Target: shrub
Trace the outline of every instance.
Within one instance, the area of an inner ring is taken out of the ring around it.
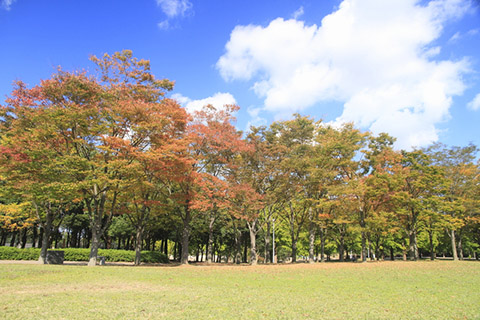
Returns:
[[[35,248],[21,249],[14,247],[0,247],[0,260],[38,260],[40,253],[40,248]],[[135,252],[126,250],[104,249],[99,249],[98,254],[100,256],[104,256],[107,262],[133,262],[135,257]],[[64,261],[88,261],[89,259],[90,249],[84,248],[65,248],[63,249],[53,249],[64,251]],[[149,263],[168,263],[169,261],[168,257],[163,253],[156,251],[142,251],[141,256],[142,262]]]
[[[40,253],[40,249],[38,248],[33,248],[21,249],[14,247],[0,247],[0,260],[38,260]]]

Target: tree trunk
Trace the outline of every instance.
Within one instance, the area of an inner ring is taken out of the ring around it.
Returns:
[[[453,260],[456,261],[458,260],[457,250],[456,241],[456,237],[455,230],[452,229],[451,232],[451,244],[452,248]]]
[[[418,250],[417,243],[416,234],[415,230],[410,230],[409,233],[409,250],[410,260],[414,261],[418,260]]]
[[[292,239],[292,244],[291,248],[292,252],[291,253],[292,263],[296,263],[297,251],[297,242],[294,234],[291,235]]]
[[[272,262],[272,260],[270,254],[270,234],[271,224],[270,220],[268,220],[266,225],[265,238],[264,236],[265,243],[264,254],[265,258],[264,263]]]
[[[461,233],[459,233],[458,240],[458,250],[459,260],[464,260],[463,248],[462,243],[462,238]]]
[[[429,237],[430,255],[430,260],[435,260],[435,254],[433,238],[433,231],[429,231],[428,233]]]
[[[323,228],[320,228],[320,238],[321,242],[320,257],[320,262],[325,262],[325,232]]]
[[[344,237],[341,233],[338,245],[339,256],[339,260],[340,262],[344,262],[344,254],[345,250]]]
[[[234,254],[234,260],[236,264],[240,264],[241,262],[241,243],[240,239],[241,235],[237,227],[237,225],[235,221],[233,222],[234,230]]]
[[[37,226],[35,223],[33,226],[32,244],[32,248],[35,248],[36,246],[37,236],[38,238],[37,230]]]
[[[216,219],[216,217],[215,213],[211,213],[210,215],[209,226],[208,244],[207,249],[207,263],[210,264],[212,263],[213,257],[213,252],[212,248],[213,244],[213,231],[214,223]]]
[[[188,202],[184,208],[185,214],[182,218],[183,222],[183,228],[181,244],[182,246],[180,263],[183,264],[188,264],[189,248],[189,240],[191,229],[190,223],[191,221],[191,214]]]
[[[143,241],[143,235],[144,227],[142,226],[138,226],[136,229],[136,235],[135,254],[135,259],[134,263],[136,266],[140,265],[141,261],[141,253]]]
[[[251,247],[250,252],[250,264],[253,265],[257,265],[257,261],[256,242],[256,220],[255,220],[251,223],[247,221],[248,229],[249,227],[250,243]]]
[[[43,236],[41,249],[40,256],[38,262],[41,264],[46,264],[47,262],[46,255],[47,257],[47,251],[49,247],[50,237],[53,220],[53,215],[51,211],[47,209],[46,216],[46,221],[44,225],[43,226]]]
[[[164,250],[164,254],[168,257],[169,256],[168,253],[168,238],[165,238]]]
[[[11,240],[10,241],[10,245],[8,246],[13,247],[15,246],[15,244],[16,236],[18,232],[19,231],[14,231],[12,234]]]
[[[26,245],[27,241],[27,228],[23,228],[22,233],[21,244],[21,248],[24,249]]]
[[[102,219],[102,213],[97,210],[96,210],[94,214],[93,220],[92,231],[92,238],[90,246],[90,252],[88,266],[92,267],[96,266],[98,251],[100,244],[101,239]]]
[[[5,246],[7,235],[8,234],[4,229],[0,229],[1,233],[0,242],[0,246]]]
[[[394,248],[392,247],[390,247],[390,260],[393,261],[395,260],[394,252]]]
[[[244,249],[243,258],[243,262],[246,263],[248,262],[248,239],[246,235],[244,233]]]
[[[365,208],[364,208],[360,210],[360,218],[361,236],[361,258],[362,262],[366,262],[367,260],[367,247],[366,240],[367,242],[366,228],[365,217],[366,215],[364,211]]]
[[[43,244],[43,240],[44,230],[42,223],[40,226],[40,230],[39,235],[38,246],[36,247],[41,248]]]
[[[314,263],[315,247],[315,224],[313,220],[313,210],[311,207],[309,210],[309,218],[310,222],[309,227],[309,263]]]
[[[178,241],[174,241],[173,256],[173,260],[176,261],[177,261],[177,257],[178,245]]]
[[[91,267],[96,266],[97,257],[101,239],[102,234],[102,219],[103,217],[106,198],[106,191],[99,193],[97,184],[94,187],[94,197],[93,201],[94,207],[91,206],[91,202],[87,201],[86,200],[86,204],[91,217],[93,214],[92,221],[92,238],[90,246],[90,253],[88,265]]]

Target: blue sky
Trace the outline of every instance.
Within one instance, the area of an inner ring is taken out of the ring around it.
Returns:
[[[352,121],[360,128],[378,133],[387,132],[398,138],[397,148],[424,146],[436,141],[451,145],[480,144],[480,8],[475,0],[353,0],[299,1],[285,0],[243,1],[145,0],[135,1],[113,0],[92,1],[38,0],[0,0],[0,104],[11,91],[13,80],[22,80],[31,86],[50,76],[58,65],[68,70],[94,70],[87,57],[131,48],[136,57],[150,60],[155,76],[176,81],[175,88],[171,95],[189,110],[194,110],[207,102],[218,106],[233,102],[240,106],[237,125],[243,131],[250,125],[268,124],[275,120],[288,119],[295,111],[335,125]]]

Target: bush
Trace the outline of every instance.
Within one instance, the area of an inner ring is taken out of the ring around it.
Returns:
[[[0,260],[38,260],[38,259],[40,255],[40,250],[39,248],[35,248],[21,249],[14,247],[0,247]]]
[[[147,263],[169,263],[169,258],[163,253],[156,251],[142,251],[141,254],[141,261]]]
[[[38,260],[40,253],[40,248],[35,248],[21,249],[13,247],[0,247],[0,260]],[[107,262],[133,262],[135,258],[135,252],[126,250],[104,249],[99,249],[98,254],[100,256],[104,256]],[[53,249],[56,250],[64,251],[64,261],[88,261],[89,259],[90,249],[84,248],[65,248],[63,249]],[[149,263],[168,263],[169,261],[168,257],[163,253],[156,251],[142,251],[141,256],[142,262]]]

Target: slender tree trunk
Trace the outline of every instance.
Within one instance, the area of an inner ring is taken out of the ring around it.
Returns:
[[[178,245],[178,241],[174,241],[173,256],[173,260],[176,261],[177,261],[177,257]]]
[[[213,252],[212,248],[213,244],[213,229],[216,218],[216,215],[213,211],[211,214],[210,212],[209,227],[208,245],[207,248],[207,263],[210,264],[212,263],[213,257]]]
[[[246,235],[244,233],[244,249],[243,258],[243,262],[246,263],[248,262],[248,239]]]
[[[395,260],[394,252],[394,248],[392,247],[390,247],[390,260],[393,261]]]
[[[310,222],[309,227],[309,263],[314,263],[315,247],[315,232],[316,226],[313,220],[313,209],[309,207],[309,218]]]
[[[53,219],[53,214],[49,208],[46,213],[46,221],[44,225],[43,226],[43,236],[41,249],[40,256],[38,262],[41,264],[46,264],[47,262],[47,251],[49,247],[50,237],[52,227]]]
[[[320,262],[325,262],[325,230],[322,228],[320,228],[320,238],[321,242],[320,257]]]
[[[255,219],[254,221],[250,223],[251,222],[247,221],[248,229],[249,227],[250,243],[251,247],[250,252],[250,264],[253,265],[257,265],[257,261],[256,242],[256,225],[257,221]]]
[[[291,255],[292,263],[296,263],[297,253],[297,240],[295,236],[295,228],[294,221],[293,212],[291,212],[290,223],[291,243]]]
[[[272,262],[270,254],[270,245],[271,247],[270,240],[270,234],[271,224],[270,220],[268,220],[266,226],[265,236],[264,238],[265,244],[264,253],[265,259],[265,263]]]
[[[416,234],[414,230],[410,230],[409,233],[409,248],[410,260],[415,261],[418,259],[416,247]]]
[[[10,247],[14,247],[15,246],[15,242],[18,231],[14,231],[12,234],[12,236],[10,242]]]
[[[339,260],[340,262],[344,262],[345,259],[344,258],[345,246],[344,241],[344,237],[343,233],[340,234],[338,250],[339,252]]]
[[[456,239],[456,234],[454,229],[452,229],[451,232],[451,244],[452,248],[453,260],[456,261],[458,260],[457,250]]]
[[[143,241],[143,235],[144,229],[143,225],[139,225],[141,226],[137,226],[136,231],[136,235],[135,254],[135,259],[134,263],[136,266],[140,265],[141,261],[141,253]]]
[[[100,245],[101,237],[102,217],[102,213],[98,211],[100,210],[95,210],[94,216],[93,218],[92,233],[92,237],[90,247],[90,253],[88,265],[89,266],[91,267],[96,266],[98,251]]]
[[[0,245],[1,246],[5,246],[7,235],[8,233],[3,229],[1,229]]]
[[[365,213],[362,209],[360,212],[360,217],[361,237],[361,247],[362,245],[361,252],[361,258],[362,262],[366,262],[367,260],[367,239],[366,228],[365,217]]]
[[[433,231],[429,231],[428,233],[429,237],[430,256],[430,260],[435,260],[435,252],[433,238]]]
[[[297,253],[297,240],[294,233],[291,234],[292,239],[292,243],[291,248],[292,252],[291,253],[292,263],[296,263]]]
[[[241,243],[240,239],[241,235],[237,227],[237,225],[235,221],[233,221],[234,231],[234,260],[236,264],[240,264],[241,262]]]
[[[181,243],[182,247],[180,263],[183,264],[188,264],[189,248],[189,240],[191,229],[190,222],[191,224],[191,214],[188,202],[184,207],[183,226],[182,238]]]
[[[88,265],[91,267],[96,266],[98,251],[100,244],[102,234],[102,220],[104,212],[104,208],[106,199],[106,191],[99,193],[97,184],[94,187],[94,200],[93,198],[94,208],[91,207],[91,203],[87,201],[87,206],[89,213],[92,217],[92,237],[90,247],[90,253]]]
[[[458,250],[459,260],[464,260],[464,256],[462,242],[462,238],[461,233],[459,233],[458,240]]]
[[[21,244],[21,248],[24,249],[26,245],[27,241],[27,228],[23,228],[22,233]]]
[[[38,238],[37,230],[37,226],[35,223],[33,226],[32,232],[33,230],[32,241],[32,248],[35,248],[36,246],[37,236]]]
[[[43,244],[44,230],[42,223],[40,226],[40,230],[39,235],[38,246],[36,247],[41,248]]]

